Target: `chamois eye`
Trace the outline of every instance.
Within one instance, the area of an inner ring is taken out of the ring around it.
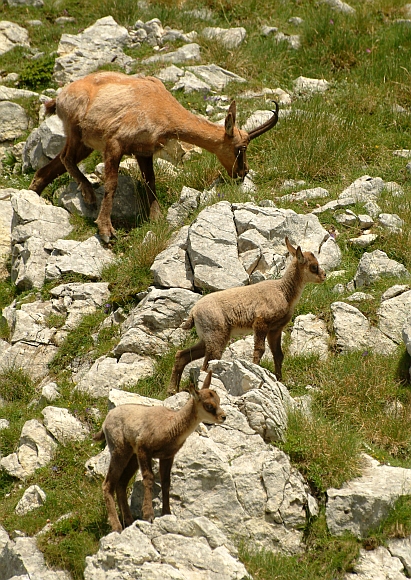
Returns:
[[[311,272],[316,273],[317,275],[318,271],[318,266],[314,265],[311,265],[310,268]]]
[[[206,411],[211,413],[215,413],[215,407],[213,405],[209,404],[205,404],[204,407]]]

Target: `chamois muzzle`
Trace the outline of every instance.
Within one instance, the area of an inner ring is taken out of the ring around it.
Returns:
[[[252,140],[273,128],[277,124],[278,120],[279,106],[277,102],[273,101],[277,110],[273,111],[273,116],[267,121],[260,126],[248,133],[249,139]]]

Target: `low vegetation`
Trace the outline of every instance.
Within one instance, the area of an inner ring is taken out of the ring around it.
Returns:
[[[30,28],[30,45],[46,55],[38,60],[28,60],[31,50],[19,48],[2,55],[1,74],[20,72],[19,87],[38,91],[57,86],[52,79],[52,63],[62,32],[75,34],[110,13],[121,25],[132,27],[137,19],[159,18],[163,24],[186,31],[210,25],[185,14],[184,9],[205,8],[213,10],[213,25],[224,27],[245,26],[248,41],[235,51],[201,40],[203,63],[215,63],[248,79],[247,89],[278,88],[292,91],[292,81],[299,76],[327,79],[332,85],[326,93],[309,99],[302,95],[293,101],[293,114],[282,117],[276,128],[249,145],[248,160],[256,175],[255,202],[280,197],[284,179],[304,180],[304,187],[325,187],[333,199],[356,178],[366,174],[397,182],[406,193],[401,198],[384,191],[380,204],[386,212],[399,214],[405,223],[401,234],[380,233],[371,250],[379,248],[411,270],[411,176],[404,159],[392,155],[393,150],[409,148],[411,116],[398,111],[411,109],[410,72],[411,28],[395,21],[405,17],[403,0],[350,1],[355,15],[344,15],[330,9],[325,3],[306,0],[273,3],[265,0],[150,0],[144,6],[134,0],[68,0],[63,4],[55,0],[44,0],[44,8],[0,6],[0,17],[27,27],[27,20],[40,18],[46,25]],[[307,480],[321,507],[321,516],[309,522],[305,531],[307,553],[296,556],[256,552],[249,546],[241,546],[240,555],[255,580],[341,580],[352,568],[360,548],[384,545],[388,538],[410,535],[410,498],[400,499],[385,522],[362,543],[350,536],[334,538],[328,534],[324,513],[325,489],[339,486],[359,472],[362,451],[389,464],[411,468],[411,420],[410,358],[402,345],[393,355],[383,356],[367,351],[342,355],[333,350],[328,360],[285,356],[283,371],[284,381],[293,396],[311,395],[311,419],[299,412],[290,413],[287,440],[281,445]],[[99,538],[109,532],[99,482],[85,477],[84,462],[100,450],[91,440],[60,448],[53,462],[24,483],[41,485],[49,501],[33,514],[18,517],[13,511],[23,492],[19,483],[0,471],[0,522],[10,532],[17,529],[32,535],[49,521],[58,522],[38,539],[49,565],[69,569],[75,580],[83,578],[84,558],[97,550]],[[104,270],[102,279],[110,284],[111,297],[102,309],[84,318],[59,348],[49,368],[63,395],[55,404],[68,408],[97,430],[101,423],[92,410],[106,414],[106,400],[90,400],[73,390],[70,366],[109,353],[118,339],[116,329],[101,329],[103,319],[120,305],[127,312],[136,305],[153,279],[149,269],[156,255],[164,248],[172,233],[165,220],[158,223],[115,224],[119,237],[110,243],[117,260]],[[0,418],[8,418],[12,428],[0,431],[0,449],[3,456],[15,451],[23,424],[27,419],[41,418],[40,387],[18,368],[0,375]],[[247,201],[211,154],[204,152],[189,159],[176,179],[157,171],[157,195],[164,212],[178,199],[183,184],[202,191],[220,176],[218,200]],[[354,249],[348,242],[359,230],[341,226],[330,211],[319,216],[324,228],[334,227],[343,256],[341,277],[305,289],[295,315],[311,312],[325,319],[331,331],[330,304],[336,300],[333,285],[351,280],[364,249]],[[147,396],[164,398],[174,359],[174,350],[157,360],[154,375],[129,388]],[[270,98],[239,99],[243,87],[232,83],[225,88],[229,98],[236,98],[240,124],[256,109],[273,107]],[[14,156],[8,156],[0,176],[0,187],[27,187],[33,175],[18,173]],[[263,24],[276,26],[285,33],[301,35],[301,49],[294,51],[259,32]],[[387,278],[367,289],[374,300],[356,305],[373,322],[381,294],[397,281]],[[36,294],[19,293],[5,274],[0,281],[0,311],[15,299],[31,300]],[[72,238],[82,240],[97,232],[96,223],[74,216]],[[202,95],[176,95],[188,109],[204,115],[209,101]],[[142,66],[139,59],[152,54],[150,47],[127,49],[137,61],[134,72],[154,73],[161,65]],[[47,188],[43,196],[54,203],[57,188],[69,181],[64,175]],[[314,202],[277,203],[301,213],[316,207]],[[36,124],[39,103],[33,99],[22,102]],[[54,23],[58,16],[73,16],[75,21],[62,26]],[[0,339],[8,339],[8,325],[0,317]],[[291,16],[300,16],[304,22],[297,28],[289,23]],[[100,159],[96,153],[85,164],[89,171]],[[49,326],[59,327],[61,319],[49,319]],[[41,294],[47,299],[50,286],[44,287]],[[137,187],[142,191],[140,176],[136,174]],[[353,211],[365,213],[361,203]]]

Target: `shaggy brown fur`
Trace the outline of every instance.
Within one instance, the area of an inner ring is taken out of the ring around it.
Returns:
[[[162,515],[171,513],[169,504],[170,474],[175,455],[200,422],[222,424],[226,417],[221,407],[218,394],[209,388],[211,381],[211,370],[208,374],[201,390],[197,391],[192,384],[189,388],[191,396],[188,402],[177,412],[162,406],[149,407],[141,405],[126,404],[109,411],[101,430],[93,436],[96,441],[101,441],[105,438],[111,454],[111,459],[107,475],[103,483],[103,492],[108,514],[108,518],[113,530],[120,532],[122,528],[115,506],[114,497],[115,491],[125,527],[130,526],[133,521],[126,493],[128,483],[139,467],[143,476],[144,496],[142,510],[144,519],[152,522],[154,517],[152,502],[152,492],[154,481],[152,466],[152,458],[158,458],[160,462],[160,474],[163,500]]]
[[[178,391],[183,370],[190,361],[205,357],[202,369],[206,371],[209,360],[220,359],[230,337],[254,332],[254,348],[253,363],[259,364],[265,350],[266,337],[274,358],[276,376],[281,381],[283,356],[281,345],[281,336],[282,330],[292,317],[296,305],[307,283],[322,283],[327,275],[319,266],[317,259],[312,252],[302,252],[299,245],[296,250],[286,237],[285,239],[288,250],[294,258],[280,280],[268,280],[252,285],[232,288],[206,295],[198,301],[192,309],[189,318],[182,327],[187,330],[195,325],[200,341],[192,347],[177,352],[169,386],[169,392]]]
[[[84,199],[87,204],[95,205],[96,199],[92,185],[76,165],[95,149],[103,152],[105,167],[105,195],[96,221],[101,236],[106,242],[115,232],[111,223],[111,214],[113,198],[117,185],[119,164],[123,155],[134,155],[139,165],[145,185],[150,211],[150,219],[156,219],[161,212],[156,198],[155,179],[153,165],[153,154],[158,151],[171,139],[178,139],[201,147],[216,155],[230,176],[243,178],[248,171],[245,152],[250,141],[273,127],[278,119],[278,104],[271,120],[249,133],[240,130],[235,126],[236,106],[232,101],[226,117],[224,127],[200,118],[185,109],[166,89],[161,81],[153,77],[138,78],[115,72],[97,72],[89,75],[66,86],[59,94],[56,100],[45,105],[48,112],[56,111],[63,122],[67,140],[63,149],[55,159],[37,171],[29,187],[39,193],[58,176],[68,171],[81,188]]]

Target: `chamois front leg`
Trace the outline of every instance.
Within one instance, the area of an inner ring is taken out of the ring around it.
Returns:
[[[265,351],[265,341],[268,331],[268,326],[262,319],[258,318],[253,322],[254,339],[254,343],[253,364],[259,364],[263,355]]]
[[[66,143],[60,154],[61,160],[67,171],[78,184],[80,186],[85,203],[92,206],[96,206],[96,196],[92,185],[82,172],[80,170],[77,165],[79,158],[81,158],[79,151],[84,153],[89,152],[82,158],[84,159],[92,151],[83,145],[81,138],[81,133],[78,127],[75,126],[70,128]]]
[[[114,195],[117,188],[118,180],[118,170],[122,155],[120,146],[116,143],[111,142],[108,143],[104,152],[105,174],[105,191],[99,214],[95,221],[98,225],[99,233],[104,242],[108,243],[111,237],[116,235],[115,229],[113,227],[111,221],[111,215]]]
[[[152,464],[151,455],[147,451],[140,447],[139,446],[137,453],[137,457],[143,480],[144,494],[142,510],[143,519],[152,523],[154,519],[154,512],[152,502],[154,479],[154,475],[152,469]]]
[[[276,329],[270,330],[267,336],[268,343],[271,351],[273,355],[275,366],[275,373],[277,380],[281,381],[282,377],[282,365],[284,357],[281,344],[282,330],[282,326],[280,329]]]
[[[136,472],[138,468],[137,456],[133,453],[118,482],[116,490],[117,499],[122,516],[123,522],[124,527],[128,527],[132,524],[134,520],[132,516],[127,496],[127,487],[130,480]]]
[[[147,156],[135,155],[140,168],[145,188],[149,209],[149,220],[155,221],[161,217],[161,210],[156,197],[156,192],[155,177],[153,165],[153,156]]]
[[[171,478],[171,470],[173,463],[174,457],[165,459],[161,459],[159,463],[162,492],[162,515],[171,514],[169,499],[170,486]]]
[[[177,351],[168,389],[168,394],[174,394],[178,392],[182,374],[185,367],[189,362],[202,358],[205,354],[205,344],[202,340],[193,346],[193,347]]]

